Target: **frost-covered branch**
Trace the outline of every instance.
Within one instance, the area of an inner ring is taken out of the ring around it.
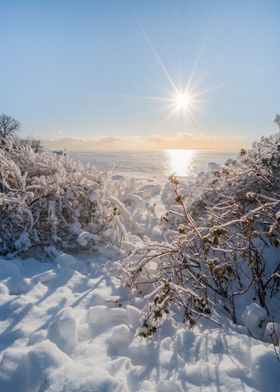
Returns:
[[[279,302],[280,278],[279,262],[280,258],[280,214],[279,210],[280,196],[280,135],[274,135],[269,138],[263,138],[248,151],[242,150],[235,161],[230,161],[210,175],[204,178],[204,182],[191,189],[196,193],[187,192],[185,187],[173,174],[170,178],[174,195],[170,192],[169,211],[162,220],[162,229],[168,241],[169,250],[166,244],[155,247],[149,246],[141,250],[141,259],[136,251],[123,263],[124,278],[128,286],[150,299],[146,317],[144,321],[142,335],[147,337],[158,329],[162,317],[175,307],[184,309],[184,321],[192,327],[198,319],[202,317],[218,321],[218,315],[225,314],[235,323],[243,323],[242,315],[246,307],[255,301],[262,307],[268,318],[275,317],[275,303]]]

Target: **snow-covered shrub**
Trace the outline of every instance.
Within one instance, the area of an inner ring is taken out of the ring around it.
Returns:
[[[280,134],[267,138],[263,138],[248,151],[241,150],[235,161],[229,161],[223,167],[208,175],[208,180],[201,186],[198,197],[194,199],[186,193],[175,175],[170,177],[173,190],[173,203],[162,221],[162,229],[167,240],[167,243],[157,243],[137,251],[124,262],[126,284],[146,298],[150,302],[143,326],[142,336],[149,336],[157,329],[162,318],[175,305],[183,310],[184,321],[190,326],[194,325],[198,318],[204,317],[218,324],[221,314],[228,316],[233,323],[243,323],[242,315],[249,304],[257,303],[267,315],[267,319],[274,319],[280,316],[276,311],[279,306],[280,264]]]
[[[273,121],[280,129],[280,116],[278,113],[273,120]]]
[[[27,252],[30,256],[30,250],[37,252],[51,245],[57,248],[70,251],[102,243],[111,243],[120,246],[123,240],[127,240],[129,234],[139,231],[129,212],[121,201],[114,197],[112,181],[102,179],[97,171],[92,166],[83,166],[78,162],[72,162],[65,156],[58,156],[47,152],[37,153],[29,146],[24,146],[17,148],[12,148],[0,151],[0,251],[2,255]]]

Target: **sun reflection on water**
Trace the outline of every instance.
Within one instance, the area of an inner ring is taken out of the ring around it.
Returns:
[[[193,159],[195,154],[195,150],[177,149],[171,149],[167,150],[163,150],[166,156],[166,172],[165,174],[169,175],[173,173],[174,173],[178,176],[187,176],[192,173],[191,172],[191,168]]]

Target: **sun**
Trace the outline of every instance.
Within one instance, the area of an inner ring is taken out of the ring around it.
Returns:
[[[182,92],[178,92],[174,97],[173,99],[173,103],[176,110],[177,111],[186,111],[190,109],[191,107],[192,102],[192,98],[190,94],[186,92],[180,93]]]
[[[187,90],[181,90],[176,88],[174,92],[170,97],[169,101],[171,105],[170,108],[172,113],[176,115],[180,115],[181,114],[190,116],[192,115],[196,105],[195,106],[196,101],[193,95]]]

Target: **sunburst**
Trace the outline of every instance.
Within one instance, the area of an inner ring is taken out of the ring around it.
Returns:
[[[173,117],[177,119],[182,118],[190,120],[197,126],[199,125],[196,116],[197,112],[200,112],[205,101],[203,97],[207,95],[211,92],[237,82],[259,71],[256,70],[218,85],[208,88],[200,88],[201,84],[207,73],[204,74],[197,83],[194,83],[195,75],[199,64],[203,55],[208,37],[198,51],[198,55],[195,61],[187,82],[185,86],[176,84],[168,70],[164,64],[153,43],[139,19],[132,5],[129,0],[127,0],[132,16],[138,26],[139,30],[141,31],[157,62],[170,85],[171,91],[165,96],[150,96],[114,93],[110,92],[112,94],[126,97],[153,100],[163,103],[159,110],[165,109],[166,113],[154,131],[158,129],[168,120]]]

